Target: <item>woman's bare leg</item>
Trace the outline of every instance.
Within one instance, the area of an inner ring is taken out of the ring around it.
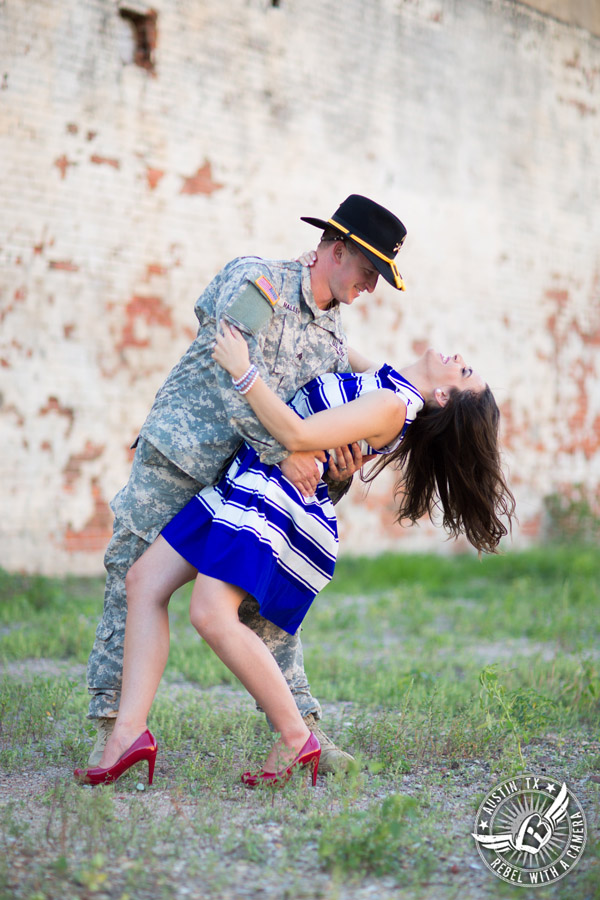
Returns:
[[[238,608],[246,592],[238,587],[198,573],[191,598],[190,615],[192,623],[199,633],[224,663],[240,681],[263,709],[281,738],[273,747],[264,765],[265,771],[277,771],[294,758],[310,736],[310,732],[301,717],[287,683],[270,651],[259,637],[239,620]]]
[[[128,608],[125,633],[122,688],[119,711],[113,732],[106,745],[99,766],[110,767],[147,727],[147,717],[167,662],[169,647],[168,603],[173,592],[194,578],[197,571],[160,536],[128,571],[126,582]]]

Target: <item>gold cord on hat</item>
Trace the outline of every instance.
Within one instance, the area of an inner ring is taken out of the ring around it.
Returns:
[[[405,286],[394,259],[387,257],[373,246],[354,234],[348,229],[341,225],[332,218],[330,218],[327,223],[343,231],[345,237],[350,238],[355,242],[363,246],[389,265],[393,273],[396,288],[402,291],[405,291]],[[401,243],[397,245],[399,250]]]

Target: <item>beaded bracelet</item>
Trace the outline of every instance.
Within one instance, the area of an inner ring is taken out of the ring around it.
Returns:
[[[247,388],[250,383],[254,381],[257,374],[257,369],[252,369],[248,374],[235,388],[238,392],[245,393]]]
[[[241,395],[247,394],[254,385],[259,376],[259,372],[256,368],[253,374],[249,383],[243,387],[237,388],[237,389]]]
[[[252,374],[255,367],[252,363],[246,371],[240,378],[236,379],[232,378],[233,386],[237,388],[239,386]]]
[[[232,379],[232,383],[235,390],[242,394],[244,394],[248,392],[255,382],[258,376],[258,370],[255,365],[251,365],[245,373],[238,379]]]
[[[246,372],[238,379],[232,379],[232,383],[235,389],[238,390],[246,385],[252,377],[255,370],[255,366],[250,365]]]

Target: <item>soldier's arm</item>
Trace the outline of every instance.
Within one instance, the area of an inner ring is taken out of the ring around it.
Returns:
[[[376,367],[375,363],[368,359],[362,354],[354,349],[355,348],[348,347],[348,358],[350,371],[359,373],[363,373],[369,371],[374,371]]]

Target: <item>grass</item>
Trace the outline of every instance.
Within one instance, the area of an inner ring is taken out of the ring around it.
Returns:
[[[316,602],[303,628],[305,662],[313,691],[325,703],[326,730],[358,760],[350,776],[321,779],[315,792],[299,776],[281,792],[243,790],[237,776],[264,755],[271,739],[263,719],[230,674],[191,629],[187,619],[188,590],[182,589],[171,603],[172,647],[167,672],[152,712],[151,726],[159,738],[160,752],[154,786],[148,790],[141,765],[109,788],[84,789],[70,782],[70,770],[88,757],[92,728],[84,723],[87,703],[83,672],[102,604],[102,579],[52,579],[0,574],[0,900],[50,900],[54,898],[288,897],[325,898],[438,898],[505,897],[515,890],[479,868],[469,829],[482,795],[504,777],[524,769],[567,781],[587,810],[589,837],[584,859],[564,880],[543,889],[544,897],[600,900],[599,789],[588,776],[600,770],[599,713],[600,681],[598,590],[599,550],[551,547],[482,560],[418,555],[341,560],[333,583]]]

